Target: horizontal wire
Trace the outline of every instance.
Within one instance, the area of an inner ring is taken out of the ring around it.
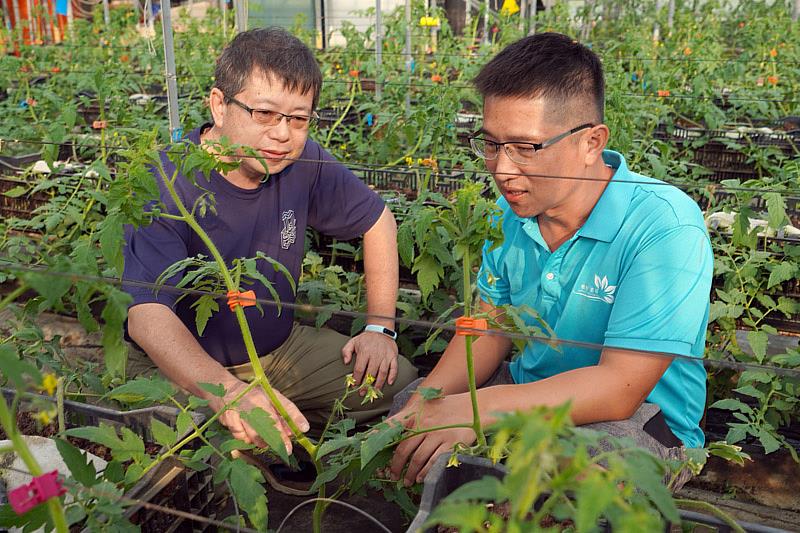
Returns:
[[[766,57],[762,59],[750,58],[723,58],[691,57],[683,55],[661,57],[619,56],[611,52],[598,54],[602,62],[606,63],[612,59],[619,62],[635,62],[640,61],[649,62],[702,63],[766,63],[780,65],[800,65],[800,61],[778,59],[771,57]],[[100,49],[139,50],[149,52],[145,44],[136,46],[114,45],[103,45],[99,44],[92,46],[84,45],[50,44],[48,45],[26,45],[20,48],[27,51],[32,51],[45,48],[68,49],[79,49],[96,50]],[[496,50],[487,49],[482,44],[474,51],[478,53],[458,53],[430,52],[423,50],[411,51],[410,56],[423,56],[427,59],[431,59],[451,57],[467,59],[474,59],[488,56],[494,54]],[[343,47],[332,46],[325,48],[312,48],[313,51],[319,55],[351,54],[352,52]],[[381,50],[380,55],[406,57],[409,53],[402,51],[396,52]],[[365,48],[356,52],[356,54],[377,55],[378,51],[373,48]],[[19,60],[39,59],[35,57],[23,57]],[[161,58],[160,47],[157,54],[151,54]],[[180,33],[176,41],[183,40]],[[490,54],[479,53],[485,51],[490,52]],[[220,53],[221,49],[214,52]],[[386,38],[386,34],[382,38]]]
[[[698,188],[712,188],[714,192],[726,192],[731,191],[761,193],[777,193],[793,195],[800,195],[800,189],[753,188],[741,186],[724,186],[713,183],[701,183],[697,184],[680,182],[614,179],[598,178],[586,176],[572,176],[535,173],[513,173],[503,172],[502,176],[532,177],[563,180],[604,182],[622,184],[656,185],[673,186],[683,190]],[[283,158],[283,160],[295,162],[342,165],[350,170],[365,171],[379,171],[396,172],[419,171],[424,174],[430,172],[432,177],[443,178],[457,178],[458,173],[482,176],[493,176],[490,170],[449,168],[434,170],[429,166],[392,166],[376,163],[343,162],[338,160],[323,160],[303,158]],[[38,141],[0,138],[0,149],[3,143],[10,143],[65,146],[76,148],[100,148],[94,145],[79,145],[46,141]],[[111,147],[112,151],[107,150],[107,154],[123,154],[127,151],[116,145]],[[171,150],[159,150],[168,155],[180,155],[185,152],[179,149]],[[259,157],[250,155],[236,155],[242,159],[259,159]],[[51,172],[46,175],[71,176],[75,173],[61,173]]]
[[[247,533],[259,533],[258,530],[233,524],[173,508],[151,503],[147,501],[122,495],[106,492],[94,486],[86,486],[76,482],[71,481],[67,476],[59,472],[58,476],[62,482],[69,487],[75,488],[88,493],[93,496],[114,500],[121,502],[135,505],[139,505],[145,508],[173,515],[178,517],[219,527],[233,531],[241,531]],[[34,477],[29,471],[9,466],[4,466],[2,469]]]
[[[766,102],[788,104],[800,104],[800,100],[789,100],[776,98],[746,97],[731,95],[703,95],[675,94],[661,95],[654,93],[619,92],[607,94],[607,100],[617,96],[628,98],[678,99],[687,100],[715,100],[749,102]],[[440,83],[403,82],[358,78],[360,82],[368,81],[385,86],[425,88],[443,88],[466,89],[474,90],[475,86],[468,84],[452,84],[445,80]],[[72,73],[95,74],[99,71],[85,70],[61,69],[56,72],[51,71],[27,72],[25,73],[38,75],[51,74],[63,74]],[[323,79],[323,84],[348,84],[353,83],[354,79]],[[120,72],[124,74],[165,75],[162,71],[135,71]],[[185,77],[204,78],[213,78],[213,74],[191,74]],[[0,72],[21,72],[17,69],[0,69]]]
[[[279,308],[284,307],[303,312],[315,314],[327,313],[344,317],[385,320],[416,327],[453,332],[473,332],[477,335],[485,335],[510,339],[594,350],[601,352],[607,347],[602,344],[566,339],[553,338],[542,335],[532,335],[493,329],[484,330],[457,326],[444,322],[437,322],[353,311],[335,310],[328,307],[276,301],[265,298],[255,298],[240,296],[241,301],[260,303]],[[50,270],[46,267],[21,263],[0,257],[0,266],[4,265],[8,270],[33,273],[68,279],[74,283],[78,281],[101,282],[116,286],[127,286],[152,289],[156,291],[164,290],[175,293],[199,296],[211,296],[215,299],[228,300],[227,294],[135,280],[105,277]],[[800,379],[800,370],[789,369],[776,366],[708,359],[684,355],[627,348],[624,350],[638,356],[649,357],[668,358],[674,361],[700,363],[705,366],[737,370],[762,370],[773,372],[778,375]]]

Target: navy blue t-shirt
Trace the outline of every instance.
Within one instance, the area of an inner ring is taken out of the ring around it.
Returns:
[[[296,282],[300,276],[304,249],[305,230],[307,226],[340,240],[352,239],[362,235],[376,223],[384,208],[382,199],[316,143],[309,139],[300,158],[278,174],[272,175],[256,189],[248,190],[233,185],[216,171],[208,179],[198,174],[197,184],[215,195],[216,214],[209,212],[197,220],[218,248],[229,266],[233,259],[254,257],[259,251],[284,264]],[[151,225],[137,229],[126,227],[124,279],[153,283],[166,268],[182,259],[202,254],[210,258],[209,251],[196,234],[183,222],[158,217]],[[180,294],[163,289],[156,294],[152,289],[125,285],[125,289],[133,298],[132,305],[156,302],[171,307],[210,355],[226,367],[249,361],[235,314],[229,311],[224,299],[218,301],[220,309],[210,318],[202,336],[198,336],[192,303],[197,299],[190,294],[176,303]],[[244,308],[259,356],[264,355],[281,345],[288,338],[293,322],[293,310],[283,307],[279,317],[275,306],[263,305],[264,317],[254,305]],[[256,262],[260,272],[273,283],[281,302],[295,302],[295,297],[287,279],[264,260]],[[203,191],[180,175],[174,184],[178,194],[189,210]],[[161,199],[169,213],[178,214],[177,209],[161,179],[157,177],[161,191]],[[254,289],[257,297],[271,299],[271,295],[260,282],[243,286],[241,290]],[[160,159],[169,177],[175,168],[163,152]],[[199,144],[201,127],[187,135],[192,142]],[[182,278],[182,273],[165,282],[173,286]]]

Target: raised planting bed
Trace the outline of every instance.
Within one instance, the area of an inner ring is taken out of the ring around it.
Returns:
[[[693,147],[694,153],[692,161],[710,171],[708,179],[714,183],[729,179],[744,181],[758,177],[755,164],[744,150],[750,143],[760,148],[773,147],[788,156],[797,156],[800,145],[800,131],[791,131],[787,132],[771,130],[767,128],[742,128],[727,130],[709,130],[698,128],[669,127],[661,123],[653,133],[653,138],[682,147]]]
[[[212,470],[200,472],[187,468],[177,459],[170,457],[144,476],[125,493],[124,497],[213,518],[216,512],[210,505],[213,495]],[[152,442],[152,421],[156,420],[174,428],[180,411],[176,408],[160,406],[124,411],[73,401],[65,400],[64,405],[67,428],[97,426],[102,422],[118,428],[126,427],[144,438],[145,442]],[[124,516],[139,527],[143,533],[180,532],[205,531],[203,525],[198,522],[191,522],[179,517],[147,508],[139,502],[125,509]],[[47,437],[55,436],[58,432],[55,423],[39,428],[29,413],[35,400],[39,405],[52,401],[51,397],[30,394],[24,396],[20,402],[18,418],[18,426],[24,434],[36,434]],[[69,437],[71,443],[106,460],[110,459],[110,451],[103,446],[88,441]],[[164,451],[158,444],[146,444],[146,451],[152,455]],[[205,421],[205,415],[193,412],[191,416],[193,424],[200,425]],[[7,402],[17,394],[13,389],[0,389]]]
[[[501,464],[492,464],[490,460],[484,458],[461,455],[458,458],[461,464],[457,467],[446,467],[450,454],[441,454],[426,476],[419,512],[405,533],[458,533],[454,528],[441,527],[422,529],[423,525],[436,507],[445,497],[466,483],[490,476],[501,479],[506,475],[506,468]],[[667,524],[664,531],[668,533],[672,531],[715,531],[726,533],[733,531],[731,527],[716,517],[692,511],[679,510],[682,523],[678,525]],[[791,531],[760,524],[738,521],[738,525],[748,533],[787,533]],[[492,512],[501,516],[508,516],[503,501],[492,505]],[[559,524],[554,522],[540,525],[541,528],[572,528],[574,524]],[[604,519],[597,524],[600,531],[609,532],[613,531],[610,525]],[[544,496],[534,504],[534,509],[542,503]]]
[[[420,169],[392,169],[352,168],[353,173],[368,185],[379,191],[394,191],[401,192],[409,198],[415,198],[419,193],[421,188],[427,183],[428,190],[446,195],[462,187],[466,179],[465,173],[455,170],[444,172],[429,171]]]

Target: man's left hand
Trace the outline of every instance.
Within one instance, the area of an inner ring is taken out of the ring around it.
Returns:
[[[404,478],[404,485],[409,486],[416,482],[422,482],[438,456],[443,453],[450,453],[456,443],[470,445],[477,439],[472,427],[444,429],[421,434],[402,441],[397,447],[389,466],[391,479],[399,480],[405,465],[408,464]],[[386,421],[398,422],[410,429],[424,429],[461,423],[469,424],[471,420],[471,405],[468,392],[467,394],[457,394],[425,402],[414,407],[418,412],[404,409]]]
[[[398,369],[398,347],[394,340],[382,333],[366,331],[349,340],[342,350],[343,361],[345,365],[349,364],[355,355],[355,361],[353,376],[357,384],[361,387],[367,375],[375,376],[374,386],[380,390],[387,381],[391,386],[397,377]],[[362,397],[366,392],[365,388],[361,392]]]

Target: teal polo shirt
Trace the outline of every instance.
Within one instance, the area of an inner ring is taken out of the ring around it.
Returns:
[[[551,253],[541,234],[536,218],[519,218],[502,197],[498,203],[503,212],[494,222],[503,226],[504,242],[495,249],[486,241],[477,285],[484,301],[496,305],[530,306],[554,331],[557,338],[599,344],[610,347],[652,351],[703,358],[714,256],[702,214],[695,202],[674,186],[631,172],[621,154],[606,149],[602,159],[616,172],[586,221],[573,237]],[[688,447],[701,447],[705,436],[698,425],[705,407],[706,373],[701,361],[675,359],[645,401],[659,405],[671,430]],[[516,383],[534,382],[576,368],[597,365],[601,351],[567,345],[554,348],[544,343],[529,343],[521,355],[511,362],[511,373]],[[535,317],[525,316],[528,325],[537,326]]]

